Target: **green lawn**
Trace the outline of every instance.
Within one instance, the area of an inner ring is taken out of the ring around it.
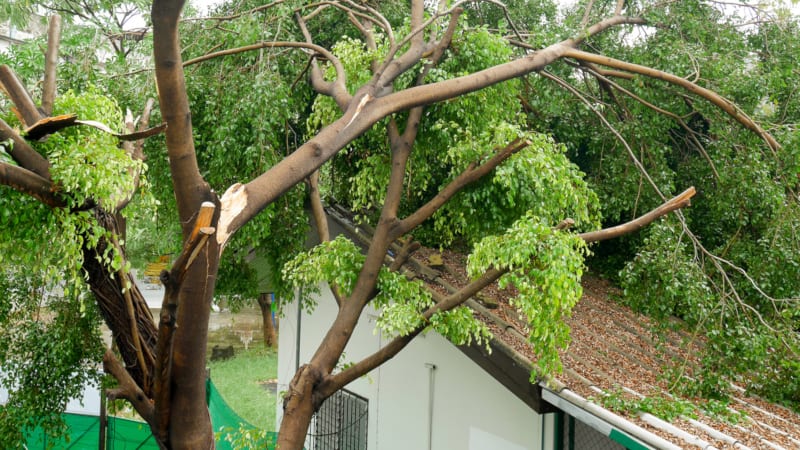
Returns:
[[[239,350],[233,358],[221,361],[208,361],[211,379],[224,399],[236,413],[252,424],[263,429],[273,431],[275,427],[276,395],[265,388],[266,381],[274,382],[277,377],[277,350],[266,350],[262,342],[258,342],[251,345],[249,350]]]

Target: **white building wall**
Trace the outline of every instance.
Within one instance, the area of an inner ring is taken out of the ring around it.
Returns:
[[[432,449],[437,450],[531,450],[541,448],[541,417],[438,334],[432,332],[417,338],[393,359],[364,377],[350,384],[347,389],[369,399],[368,445],[370,450]],[[310,315],[303,313],[300,319],[300,366],[308,361],[332,322],[336,311],[335,301],[327,288],[323,288],[318,308]],[[280,324],[278,373],[279,391],[286,391],[296,368],[298,317],[297,306],[296,302],[286,306]],[[367,314],[358,325],[345,352],[344,362],[354,362],[378,350],[386,339],[373,332],[375,316]],[[279,401],[277,421],[281,421],[282,409]]]

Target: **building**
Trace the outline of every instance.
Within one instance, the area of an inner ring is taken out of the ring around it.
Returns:
[[[736,389],[731,407],[741,419],[737,424],[698,410],[669,422],[647,412],[611,412],[616,396],[660,397],[665,392],[659,380],[659,361],[679,351],[678,346],[658,349],[650,339],[646,319],[601,296],[600,280],[587,280],[584,297],[569,320],[574,342],[562,356],[565,368],[560,378],[549,383],[531,384],[530,376],[532,356],[514,312],[502,301],[492,309],[474,300],[469,300],[475,314],[494,331],[491,354],[479,346],[457,347],[434,332],[418,337],[394,358],[325,402],[310,426],[306,449],[365,449],[374,450],[413,449],[457,450],[622,449],[679,449],[683,448],[800,449],[800,415]],[[300,312],[295,302],[286,306],[279,341],[278,390],[285,390],[298,367],[310,359],[335,315],[336,302],[324,288],[314,313]],[[345,352],[343,364],[361,359],[381,348],[386,339],[373,331],[377,314],[373,310],[362,317]],[[363,237],[369,230],[357,229],[346,215],[330,211],[331,234],[342,233]],[[420,262],[411,262],[414,270],[430,283],[444,278]]]
[[[10,21],[0,22],[0,51],[17,44],[21,43],[26,40],[34,38],[45,34],[47,29],[46,25],[40,16],[34,15],[29,22],[25,29],[19,29],[12,25]]]

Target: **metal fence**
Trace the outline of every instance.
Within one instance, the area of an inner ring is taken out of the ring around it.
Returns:
[[[306,449],[311,450],[365,450],[367,447],[368,399],[346,390],[340,390],[325,401],[320,409],[315,415],[312,420],[306,442]]]

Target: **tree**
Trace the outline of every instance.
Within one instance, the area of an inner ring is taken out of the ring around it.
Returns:
[[[59,231],[72,245],[44,264],[63,264],[77,285],[84,277],[102,316],[113,332],[119,355],[105,351],[104,369],[118,381],[110,396],[128,400],[149,424],[160,445],[166,448],[209,448],[214,440],[205,404],[205,361],[208,317],[223,252],[233,236],[298,184],[308,180],[315,221],[324,224],[317,175],[326,162],[347,154],[368,168],[382,170],[383,194],[373,189],[355,200],[371,202],[376,219],[374,240],[363,257],[343,239],[329,240],[324,227],[319,226],[324,245],[292,261],[284,273],[297,284],[331,281],[340,309],[319,351],[295,375],[285,401],[279,448],[301,448],[312,413],[336,390],[394,356],[426,328],[455,330],[448,336],[459,342],[488,337],[461,303],[494,281],[514,284],[537,337],[531,340],[542,356],[542,370],[557,369],[556,349],[568,338],[560,319],[581,295],[579,282],[587,243],[627,233],[688,204],[691,189],[621,227],[578,234],[568,230],[567,214],[592,223],[587,188],[570,200],[553,195],[547,208],[510,214],[490,229],[494,236],[468,222],[452,237],[476,242],[471,265],[474,282],[446,298],[426,291],[424,286],[410,282],[397,272],[415,243],[406,237],[402,251],[389,267],[382,266],[388,247],[417,229],[453,200],[452,218],[470,207],[469,196],[455,201],[456,195],[471,186],[479,196],[479,183],[508,161],[517,173],[528,175],[538,156],[562,165],[540,189],[578,180],[577,171],[564,161],[562,150],[544,135],[532,134],[511,123],[497,123],[498,133],[470,136],[482,130],[477,118],[462,117],[446,102],[462,98],[467,113],[481,90],[496,86],[500,94],[510,88],[498,84],[536,73],[572,93],[564,78],[572,73],[557,61],[607,65],[631,74],[662,80],[697,102],[708,102],[758,138],[760,148],[776,152],[781,148],[772,136],[718,93],[697,83],[651,67],[629,64],[583,50],[589,43],[602,42],[615,30],[647,25],[662,18],[659,5],[586,5],[585,20],[565,29],[571,37],[498,59],[496,55],[461,55],[487,65],[459,71],[459,65],[446,67],[473,38],[493,45],[493,51],[503,54],[490,32],[460,33],[462,8],[458,3],[426,12],[422,1],[412,0],[406,25],[391,24],[375,7],[347,1],[299,7],[294,20],[305,41],[265,41],[183,62],[178,31],[182,0],[155,0],[152,7],[154,64],[171,178],[183,247],[172,268],[161,275],[166,291],[158,328],[148,319],[146,305],[127,271],[125,246],[120,237],[120,212],[125,210],[141,176],[141,146],[125,145],[120,150],[102,140],[116,137],[74,126],[52,133],[44,145],[26,141],[14,128],[1,123],[6,157],[0,164],[0,182],[9,188],[4,210],[17,209]],[[259,48],[296,48],[308,52],[310,86],[333,102],[316,102],[318,130],[290,153],[244,183],[234,183],[220,196],[212,189],[195,140],[184,65]],[[381,327],[395,336],[385,348],[339,372],[334,370],[365,306],[382,307]],[[364,44],[343,43],[335,53],[315,44],[308,23],[322,12],[348,18]],[[1,79],[32,138],[43,116],[7,67]],[[437,163],[436,180],[416,198],[405,195],[414,157]],[[437,117],[457,116],[455,129],[427,122],[427,112],[440,107]],[[429,155],[445,143],[462,146],[447,160]],[[20,250],[7,245],[16,267],[31,263]],[[55,110],[87,115],[74,99]],[[384,154],[361,145],[380,139],[389,147]],[[69,291],[66,305],[78,306],[86,298]],[[120,127],[121,116],[106,112],[104,116],[111,126]],[[4,228],[5,233],[30,234],[29,227]],[[356,55],[367,69],[347,66]],[[470,137],[488,147],[466,145]],[[95,96],[87,104],[105,104]],[[547,70],[563,70],[562,78]],[[520,196],[529,201],[536,192]]]

